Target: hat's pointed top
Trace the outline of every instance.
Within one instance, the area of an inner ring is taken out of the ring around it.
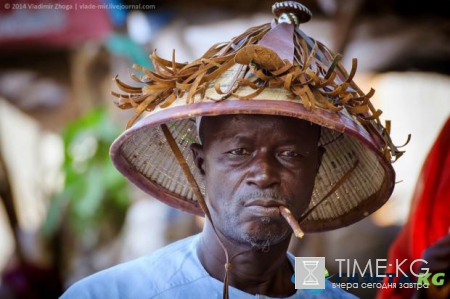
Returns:
[[[275,17],[275,21],[278,23],[288,23],[293,25],[298,26],[302,23],[306,23],[311,19],[312,15],[311,11],[305,6],[297,2],[293,1],[284,1],[275,3],[272,7],[272,12]]]

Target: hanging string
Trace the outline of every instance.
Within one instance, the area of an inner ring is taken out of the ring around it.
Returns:
[[[315,205],[308,210],[299,218],[299,222],[300,224],[304,222],[311,213],[322,203],[331,195],[343,185],[347,179],[348,179],[359,164],[359,160],[356,160],[354,164],[339,180],[327,194]]]
[[[197,199],[204,213],[211,224],[214,232],[219,243],[224,252],[225,256],[225,272],[223,294],[223,299],[228,299],[228,292],[229,294],[228,286],[229,274],[232,267],[231,264],[231,260],[241,253],[234,255],[230,260],[228,252],[225,246],[219,237],[218,233],[212,220],[210,213],[200,189],[190,169],[184,156],[178,146],[172,134],[166,124],[159,125],[163,133],[183,172]]]

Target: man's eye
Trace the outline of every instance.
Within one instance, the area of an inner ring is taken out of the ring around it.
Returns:
[[[279,154],[279,156],[288,157],[295,157],[299,156],[299,153],[295,152],[296,151],[292,151],[286,150],[288,151],[284,151]]]
[[[249,155],[250,153],[249,151],[243,148],[238,148],[240,149],[236,149],[229,152],[230,154],[235,155]]]

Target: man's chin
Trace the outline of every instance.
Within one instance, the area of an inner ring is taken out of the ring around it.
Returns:
[[[235,222],[227,224],[228,229],[222,230],[223,235],[229,240],[240,244],[246,247],[251,247],[255,249],[263,249],[265,250],[270,247],[278,244],[290,238],[292,234],[290,227],[287,224],[285,225],[279,221],[274,221],[270,218],[264,220],[264,216],[257,219],[248,220],[244,222]]]
[[[269,250],[271,246],[276,245],[286,240],[286,239],[290,239],[291,233],[290,231],[275,231],[271,232],[270,230],[266,230],[259,234],[246,233],[242,236],[242,240],[253,248],[256,249]]]

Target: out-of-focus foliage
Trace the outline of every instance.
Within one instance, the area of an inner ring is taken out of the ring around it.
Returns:
[[[65,159],[63,170],[65,177],[64,189],[52,199],[50,206],[46,223],[44,227],[44,233],[50,235],[59,230],[63,223],[67,223],[74,236],[81,239],[82,244],[89,247],[100,243],[103,239],[113,237],[121,227],[129,201],[129,190],[127,181],[113,166],[109,156],[109,148],[114,139],[120,134],[121,130],[112,120],[105,109],[95,109],[66,127],[62,135],[64,141]]]

